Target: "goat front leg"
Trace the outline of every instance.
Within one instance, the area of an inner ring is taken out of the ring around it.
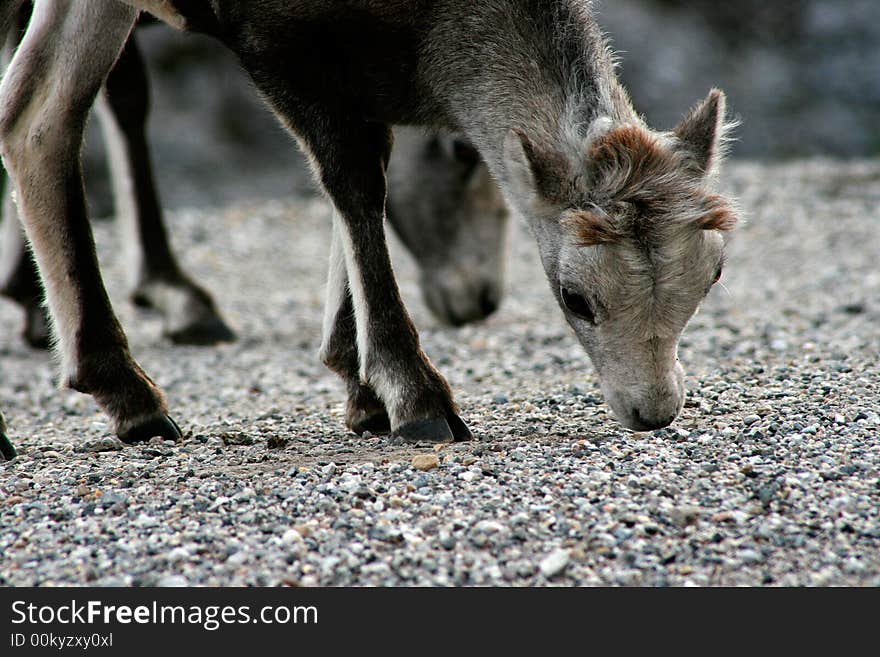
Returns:
[[[391,146],[391,130],[385,125],[340,119],[337,123],[325,114],[316,123],[306,120],[311,114],[292,122],[314,158],[324,186],[334,203],[335,255],[343,258],[349,294],[342,293],[340,262],[331,263],[331,284],[335,263],[337,284],[328,297],[327,317],[323,355],[324,361],[347,379],[350,393],[363,394],[374,393],[386,408],[393,434],[409,442],[425,440],[438,442],[470,439],[470,432],[460,418],[448,384],[431,363],[421,348],[418,334],[405,309],[393,272],[384,233],[385,173]],[[359,379],[354,379],[352,369],[354,353],[357,357]],[[355,326],[352,331],[348,302],[353,305]]]
[[[112,418],[117,433],[126,443],[161,436],[172,439],[180,438],[180,430],[167,415],[162,393],[132,358],[124,332],[113,312],[100,275],[85,204],[80,158],[83,133],[88,111],[127,38],[136,17],[136,10],[112,0],[94,0],[78,3],[50,0],[38,0],[26,35],[0,86],[0,144],[4,163],[15,186],[19,213],[34,251],[46,296],[60,358],[62,384],[91,395]]]
[[[137,305],[158,310],[164,318],[164,334],[174,343],[205,345],[234,341],[236,336],[222,318],[210,294],[195,282],[182,270],[170,246],[155,185],[145,130],[149,104],[149,91],[146,67],[132,34],[108,77],[104,92],[99,98],[98,108],[111,166],[116,204],[116,214],[122,230],[122,241],[133,300]]]
[[[354,309],[349,289],[344,252],[338,224],[334,222],[330,259],[322,343],[320,354],[321,361],[345,381],[348,394],[346,424],[354,432],[360,434],[366,431],[376,434],[389,433],[391,426],[387,411],[372,389],[361,380]]]

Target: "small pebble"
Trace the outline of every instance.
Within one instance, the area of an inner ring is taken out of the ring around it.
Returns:
[[[428,471],[439,467],[440,463],[439,457],[435,454],[420,454],[413,457],[411,463],[414,468],[421,471]]]
[[[549,579],[561,574],[568,566],[570,561],[570,554],[569,550],[561,549],[557,549],[542,559],[539,565],[539,569],[542,575]]]

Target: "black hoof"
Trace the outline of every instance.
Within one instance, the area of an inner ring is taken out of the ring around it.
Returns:
[[[410,443],[424,442],[443,443],[454,442],[456,439],[455,435],[450,426],[445,418],[431,418],[408,423],[398,428],[393,432],[392,437],[400,439],[405,442]]]
[[[235,332],[219,317],[209,318],[174,331],[167,331],[166,335],[173,343],[181,345],[204,346],[210,346],[227,342],[234,342],[237,338]]]
[[[357,381],[350,381],[348,401],[346,415],[346,424],[353,433],[361,434],[367,431],[373,434],[388,434],[391,430],[390,420],[384,405],[369,387]]]
[[[10,461],[17,457],[17,453],[14,447],[5,434],[6,433],[0,433],[0,454],[3,460]]]
[[[118,436],[123,443],[130,444],[147,441],[154,437],[159,437],[169,440],[176,441],[182,438],[182,431],[174,420],[170,416],[165,415],[161,416],[154,416],[139,424],[134,426],[123,432],[118,433]]]
[[[351,430],[358,435],[368,431],[372,434],[386,434],[391,431],[390,420],[388,415],[384,408],[373,412],[357,411],[348,420],[348,424]]]
[[[446,417],[446,420],[454,436],[454,442],[461,442],[473,440],[473,436],[469,428],[460,417],[453,413],[449,413]]]

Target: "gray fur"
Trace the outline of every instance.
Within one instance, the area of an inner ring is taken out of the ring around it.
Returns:
[[[691,163],[713,160],[722,136],[724,97],[716,93],[715,112],[698,113],[680,134],[711,136],[694,140],[650,132],[636,114],[614,74],[612,59],[586,1],[475,0],[466,4],[451,0],[252,0],[164,0],[152,3],[130,1],[136,7],[159,6],[161,17],[175,25],[211,32],[236,52],[261,93],[310,156],[316,174],[335,207],[334,223],[344,252],[349,289],[339,308],[353,307],[356,337],[338,324],[351,319],[339,311],[331,332],[348,338],[343,350],[357,349],[358,377],[384,404],[393,430],[405,440],[468,438],[447,383],[425,356],[397,289],[384,238],[385,175],[392,143],[391,124],[430,124],[460,131],[476,146],[513,209],[531,224],[552,289],[566,306],[566,316],[595,363],[608,401],[622,423],[639,430],[664,426],[674,419],[683,404],[683,374],[676,357],[678,335],[710,286],[721,257],[720,229],[733,225],[732,214],[709,190],[710,179]],[[0,136],[5,160],[23,200],[23,218],[39,260],[67,371],[76,372],[120,426],[143,423],[144,412],[162,413],[161,401],[128,410],[129,389],[110,397],[100,394],[108,382],[138,373],[122,337],[109,355],[114,362],[129,362],[128,369],[97,368],[83,336],[89,331],[116,324],[92,261],[92,241],[66,229],[81,225],[79,199],[72,216],[59,194],[70,196],[80,181],[56,166],[46,167],[45,112],[52,109],[55,128],[71,143],[81,140],[78,128],[112,61],[100,57],[60,59],[50,56],[101,43],[100,53],[118,52],[125,38],[123,15],[103,0],[66,4],[68,22],[48,21],[49,31],[31,28],[0,90]],[[65,287],[54,273],[63,263],[88,265]],[[71,87],[47,101],[44,91],[51,82]],[[62,10],[54,0],[39,0],[36,12]],[[621,331],[622,318],[634,318],[638,328]],[[48,223],[62,227],[49,236],[40,231]],[[322,355],[330,365],[337,355],[329,348]],[[62,165],[77,171],[67,151]],[[581,299],[582,314],[573,310],[572,299]]]
[[[419,279],[424,300],[434,315],[446,323],[456,326],[487,317],[497,309],[503,295],[505,258],[509,211],[495,183],[475,149],[458,136],[443,134],[424,134],[422,130],[402,128],[395,131],[395,142],[388,174],[389,193],[386,210],[389,222],[414,258],[419,269]]]
[[[455,325],[485,318],[499,306],[503,285],[503,262],[507,209],[477,152],[459,138],[410,129],[399,132],[389,172],[390,192],[387,204],[389,221],[414,256],[420,272],[420,281],[427,306],[442,321]],[[165,321],[164,334],[177,344],[208,344],[230,340],[236,336],[222,318],[210,294],[184,272],[170,247],[153,178],[146,133],[149,89],[144,65],[133,34],[111,72],[96,105],[110,162],[115,200],[132,300],[137,304],[160,311]],[[32,347],[45,348],[49,346],[49,323],[44,310],[38,272],[27,251],[24,233],[17,228],[17,212],[8,189],[2,215],[7,218],[0,239],[0,293],[21,305],[26,318],[23,336]],[[32,10],[27,2],[19,13],[19,25],[10,36],[4,59],[5,69]]]

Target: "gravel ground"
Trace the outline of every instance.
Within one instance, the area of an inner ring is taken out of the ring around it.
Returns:
[[[731,240],[724,289],[716,286],[684,337],[681,358],[689,374],[687,408],[673,427],[648,434],[623,430],[603,404],[593,371],[547,290],[533,244],[519,231],[512,240],[507,296],[501,310],[487,323],[458,330],[439,328],[421,304],[411,261],[394,246],[401,283],[430,355],[449,378],[478,441],[440,448],[390,446],[384,438],[349,434],[343,429],[343,387],[317,362],[329,213],[323,200],[303,198],[262,202],[215,211],[183,209],[171,214],[172,233],[191,270],[212,290],[225,292],[220,305],[243,339],[218,349],[172,348],[160,340],[160,321],[124,304],[112,228],[98,225],[99,251],[136,356],[164,388],[186,435],[184,441],[121,449],[89,397],[54,389],[48,357],[26,349],[17,338],[21,317],[14,305],[0,303],[0,398],[21,456],[0,470],[0,585],[863,585],[880,586],[880,266],[880,162],[844,164],[817,161],[774,166],[731,165],[725,182],[740,198],[748,220]]]

